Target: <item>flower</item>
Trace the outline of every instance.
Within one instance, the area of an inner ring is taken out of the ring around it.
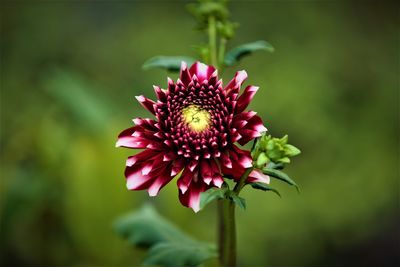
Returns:
[[[157,102],[142,96],[136,97],[140,104],[154,115],[156,119],[142,118],[133,119],[135,126],[125,130],[119,135],[116,146],[145,150],[127,159],[125,174],[127,181],[127,188],[131,190],[142,190],[147,189],[150,196],[158,195],[159,190],[180,173],[177,183],[179,190],[179,199],[184,206],[191,207],[196,213],[199,209],[200,203],[200,193],[212,187],[221,187],[224,181],[223,176],[238,181],[247,168],[252,167],[252,159],[249,151],[243,150],[236,146],[235,142],[244,145],[253,139],[260,136],[266,129],[263,125],[261,118],[254,112],[245,110],[259,88],[251,85],[245,88],[239,97],[239,93],[242,84],[247,77],[246,71],[238,71],[233,79],[224,87],[214,67],[196,61],[188,70],[186,64],[182,62],[180,76],[176,83],[168,78],[168,86],[166,90],[154,85]],[[253,171],[246,182],[268,182],[267,177],[257,172]]]

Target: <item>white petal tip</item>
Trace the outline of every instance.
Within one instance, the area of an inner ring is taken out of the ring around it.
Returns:
[[[183,195],[184,193],[185,195],[186,190],[187,192],[188,187],[184,186],[180,186],[179,189]]]
[[[154,197],[157,196],[158,192],[158,191],[149,190],[148,193],[150,197]]]

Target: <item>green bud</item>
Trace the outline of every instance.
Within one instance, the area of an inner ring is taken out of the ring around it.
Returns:
[[[286,155],[289,155],[287,156],[292,157],[300,154],[302,152],[299,149],[292,145],[288,144],[285,147],[285,151]]]
[[[269,159],[265,153],[263,152],[261,152],[258,156],[256,163],[257,167],[262,167],[266,165],[269,161]]]
[[[291,162],[290,158],[297,155],[301,153],[299,149],[292,145],[288,144],[288,136],[286,135],[281,138],[275,138],[270,135],[263,134],[262,136],[258,138],[255,145],[251,152],[253,159],[257,168],[261,168],[271,164],[282,166]]]

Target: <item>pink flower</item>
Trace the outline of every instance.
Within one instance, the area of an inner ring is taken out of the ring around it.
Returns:
[[[180,77],[176,83],[168,78],[168,86],[166,90],[154,85],[157,102],[142,96],[136,97],[140,104],[154,115],[155,119],[143,118],[137,118],[133,120],[134,126],[123,131],[119,136],[116,146],[145,150],[127,159],[125,174],[127,181],[127,188],[131,190],[141,190],[146,189],[151,197],[158,194],[159,190],[181,172],[177,183],[179,190],[179,198],[182,204],[192,208],[196,213],[199,209],[200,193],[212,187],[221,187],[224,181],[222,176],[238,180],[247,168],[252,167],[252,159],[249,152],[239,148],[235,143],[242,145],[259,136],[266,130],[260,117],[254,111],[245,111],[259,87],[248,85],[239,96],[241,85],[247,77],[246,71],[239,71],[231,81],[224,87],[218,78],[217,69],[196,61],[188,70],[186,63],[182,63]],[[253,171],[249,177],[248,182],[260,181],[265,182],[265,178]]]

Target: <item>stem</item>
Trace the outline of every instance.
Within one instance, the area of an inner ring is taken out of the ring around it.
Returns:
[[[237,253],[236,242],[236,234],[235,211],[235,203],[229,198],[225,198],[218,201],[218,207],[219,229],[218,227],[219,235],[219,261],[221,267],[236,267],[236,257]],[[248,168],[244,173],[235,187],[232,193],[238,195],[244,186],[248,176],[253,168]]]
[[[208,19],[208,26],[209,42],[210,62],[210,64],[217,68],[218,68],[217,55],[217,38],[216,25],[216,21],[214,16],[210,16]]]
[[[225,198],[218,201],[219,225],[219,259],[221,267],[236,267],[236,236],[235,213],[235,204],[229,199]]]
[[[233,191],[234,191],[236,195],[240,195],[239,194],[241,190],[244,186],[248,176],[253,169],[253,167],[246,169],[245,173],[242,176],[239,181],[236,185]]]
[[[220,68],[218,69],[222,72],[224,64],[224,60],[226,44],[227,42],[226,38],[222,37],[223,38],[220,38],[219,46],[218,57],[218,61]]]

